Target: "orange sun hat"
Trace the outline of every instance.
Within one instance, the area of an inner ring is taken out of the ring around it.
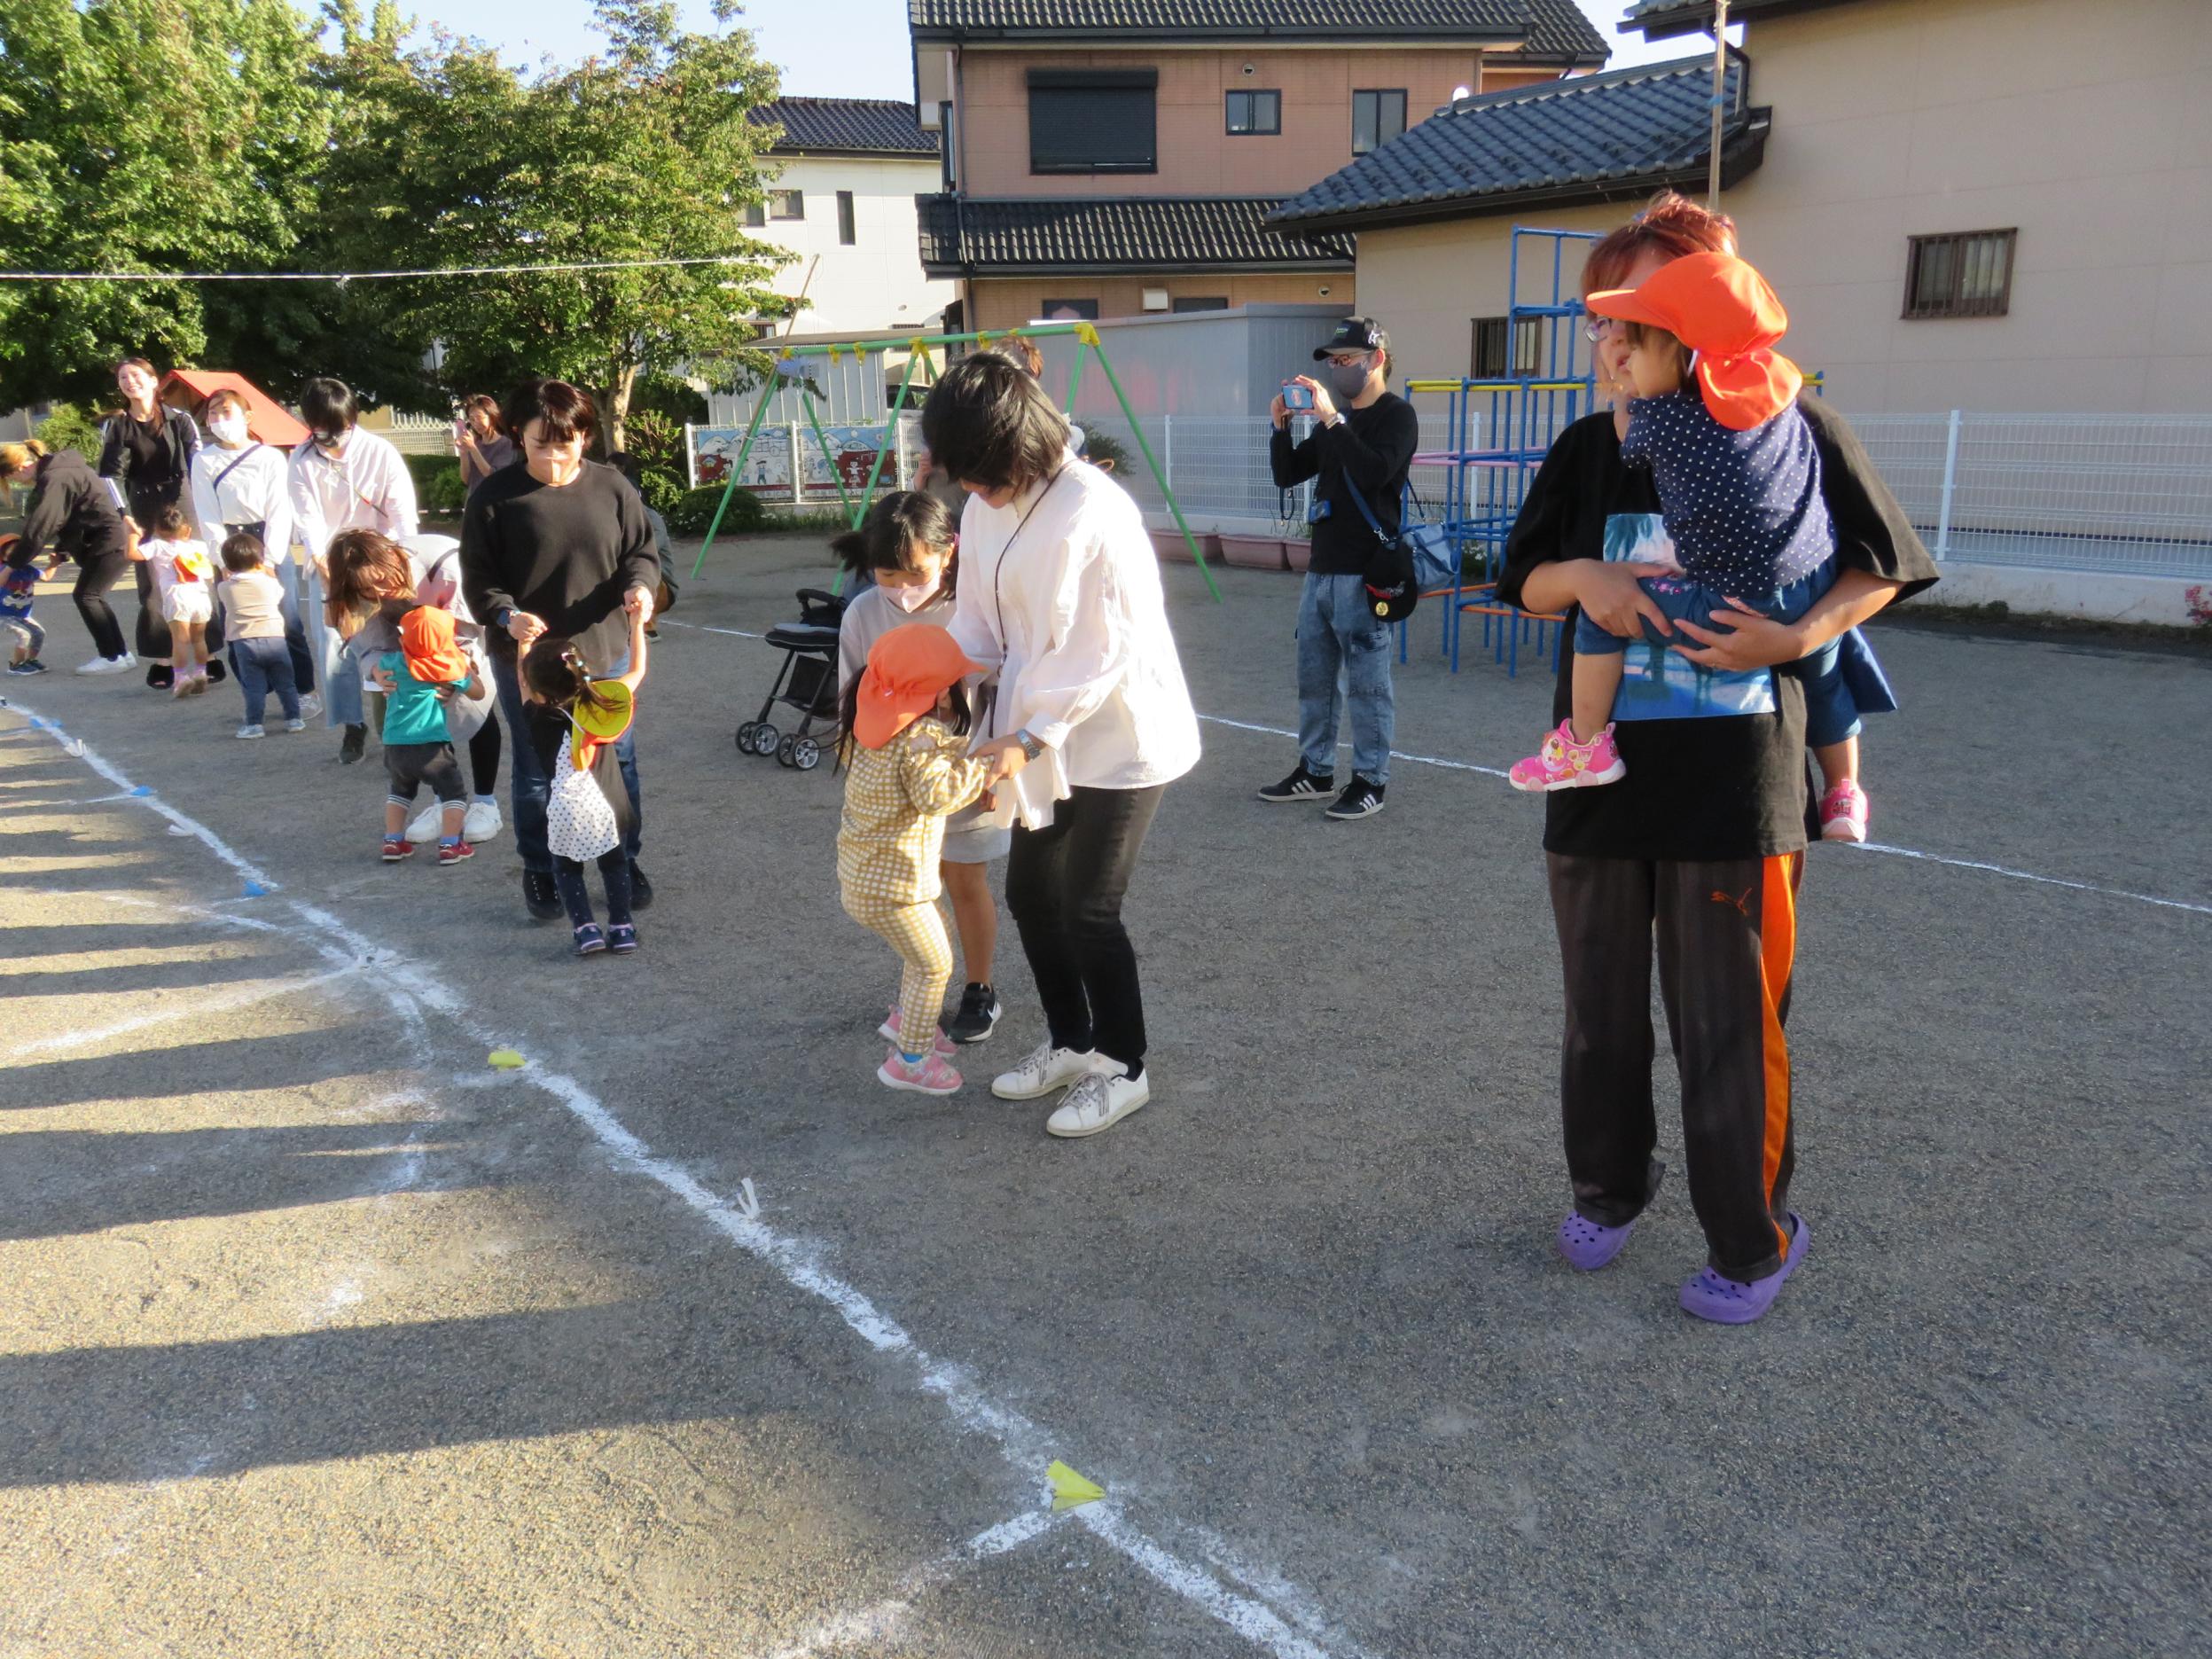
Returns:
[[[984,668],[968,660],[947,630],[931,623],[902,625],[879,638],[870,650],[859,686],[853,735],[862,747],[874,751],[885,747],[920,716],[931,711],[947,688]]]
[[[426,684],[446,684],[467,680],[471,671],[468,660],[456,644],[454,616],[449,612],[434,606],[421,606],[407,612],[401,621],[399,630],[403,655],[410,676]]]
[[[1674,260],[1653,273],[1639,288],[1599,291],[1585,297],[1585,308],[1593,314],[1653,325],[1672,333],[1697,354],[1694,372],[1703,401],[1717,422],[1733,430],[1748,430],[1778,415],[1794,402],[1803,385],[1803,375],[1791,360],[1770,349],[1787,330],[1788,316],[1773,289],[1753,266],[1731,254],[1700,253]]]

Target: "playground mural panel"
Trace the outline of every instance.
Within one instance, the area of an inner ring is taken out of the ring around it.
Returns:
[[[802,425],[795,432],[803,495],[836,497],[840,481],[848,492],[864,489],[887,434],[885,426],[825,426],[821,429],[828,451],[811,428]],[[788,497],[793,487],[793,431],[778,425],[760,430],[744,459],[738,484],[751,492]],[[721,484],[729,481],[731,467],[744,450],[747,429],[741,426],[715,426],[692,428],[693,486]],[[895,445],[878,481],[879,489],[895,488],[901,470]]]

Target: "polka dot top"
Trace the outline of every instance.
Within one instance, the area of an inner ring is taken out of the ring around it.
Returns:
[[[1715,419],[1694,390],[1685,389],[1660,398],[1632,400],[1622,460],[1651,470],[1677,559],[1690,579],[1748,600],[1798,581],[1834,556],[1835,533],[1822,495],[1821,466],[1809,424],[1794,404],[1757,427],[1732,431]]]

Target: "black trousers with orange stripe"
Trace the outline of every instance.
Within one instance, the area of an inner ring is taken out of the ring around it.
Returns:
[[[1563,961],[1567,1005],[1562,1068],[1564,1139],[1576,1209],[1601,1225],[1622,1225],[1642,1211],[1658,1184],[1650,990],[1653,955],[1681,1083],[1684,1152],[1692,1203],[1708,1240],[1709,1264],[1729,1278],[1747,1282],[1778,1272],[1787,1244],[1786,1197],[1794,1164],[1790,1060],[1784,1035],[1795,944],[1795,898],[1802,853],[1708,862],[1657,862],[1548,855],[1550,888]]]

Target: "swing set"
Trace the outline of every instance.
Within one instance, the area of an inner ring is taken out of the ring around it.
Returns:
[[[809,348],[804,356],[824,355],[833,363],[848,352],[860,364],[871,356],[904,348],[909,354],[896,397],[886,418],[882,436],[866,480],[856,497],[849,494],[817,408],[817,392],[809,380],[797,382],[809,424],[830,470],[841,508],[855,530],[859,528],[883,474],[886,458],[895,442],[900,416],[909,407],[918,367],[926,368],[928,385],[939,378],[932,348],[950,348],[964,344],[984,349],[994,341],[1072,337],[1077,343],[1067,389],[1067,411],[1071,419],[1086,363],[1094,356],[1180,531],[1215,601],[1222,597],[1207,561],[1104,350],[1095,324],[1084,321],[1064,325],[1043,325],[998,333],[969,333],[925,336],[890,336]],[[713,544],[772,400],[772,388],[763,387],[739,452],[730,462],[727,482],[691,574],[695,579]],[[786,346],[777,352],[778,363],[789,363],[801,354]]]

